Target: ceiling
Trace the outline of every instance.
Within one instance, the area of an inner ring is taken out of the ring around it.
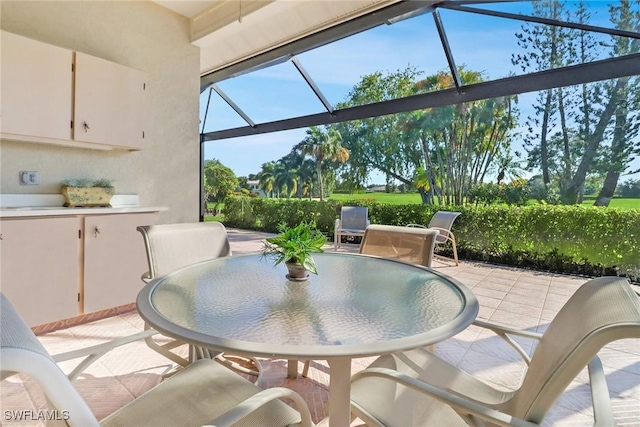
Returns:
[[[339,1],[279,0],[209,0],[203,1],[155,0],[156,3],[188,18],[191,24],[191,42],[201,48],[200,73],[204,76],[311,35],[396,3],[401,0],[343,0]]]

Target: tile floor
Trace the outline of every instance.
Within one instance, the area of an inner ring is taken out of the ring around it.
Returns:
[[[543,331],[558,310],[575,290],[588,279],[471,262],[461,262],[457,268],[452,262],[437,260],[434,268],[459,280],[472,290],[480,301],[479,319],[532,331]],[[170,365],[167,359],[148,349],[142,341],[111,351],[73,382],[99,420],[158,383],[161,375]],[[498,387],[509,389],[517,387],[525,368],[515,353],[499,339],[487,332],[473,326],[436,346],[438,355]],[[600,353],[609,385],[617,426],[640,426],[640,340],[627,340],[605,347]],[[47,349],[53,354],[91,345],[140,331],[144,324],[134,311],[105,319],[45,334],[39,337]],[[286,379],[286,360],[263,360],[264,387],[285,386],[298,391],[309,404],[315,421],[322,421],[328,396],[328,367],[324,361],[312,361],[309,378]],[[13,410],[44,409],[45,404],[36,384],[28,378],[15,376],[0,382],[0,400],[1,426],[41,425],[37,422],[14,422],[8,414]],[[585,426],[593,424],[590,395],[584,382],[587,377],[584,371],[556,404],[544,424],[548,426]],[[259,250],[264,233],[229,229],[232,250],[236,254]],[[356,359],[353,363],[353,372],[362,369],[373,359]],[[60,364],[65,372],[70,372],[75,363],[71,361]],[[345,245],[340,251],[356,251],[356,245]],[[357,419],[352,426],[362,424]]]

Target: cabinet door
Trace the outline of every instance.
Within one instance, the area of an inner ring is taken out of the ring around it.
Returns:
[[[139,71],[102,59],[78,52],[75,53],[75,99],[74,122],[74,140],[79,141],[105,144],[133,149],[142,149],[144,140],[144,132],[145,108],[144,95],[145,91],[144,74]]]
[[[141,213],[139,214],[126,214],[87,216],[84,220],[84,285],[83,289],[84,313],[89,313],[135,302],[137,295],[144,284],[141,279],[142,274],[148,270],[146,254],[142,235],[136,230],[136,226],[155,224],[157,220],[157,213]]]
[[[78,305],[80,254],[80,221],[77,217],[41,218],[0,220],[0,289],[6,295],[29,325],[33,326],[73,317],[79,314]]]
[[[72,87],[73,79],[72,68],[73,52],[65,49],[3,31],[1,35],[1,76],[2,90],[0,130],[4,136],[13,135],[31,136],[69,140],[71,136],[72,102]]]

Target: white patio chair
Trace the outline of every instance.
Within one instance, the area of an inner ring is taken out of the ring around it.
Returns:
[[[232,254],[226,230],[223,224],[216,222],[198,222],[196,223],[186,223],[140,226],[136,228],[143,235],[148,261],[149,271],[142,275],[142,280],[146,283],[155,278],[163,276],[186,266],[200,262],[228,256]],[[259,377],[260,371],[260,365],[256,358],[238,357],[233,357],[250,361],[258,370],[249,369],[228,359],[218,351],[191,346],[191,360],[181,357],[171,350],[186,343],[181,341],[163,338],[162,342],[157,341],[152,335],[144,339],[149,347],[181,366],[187,366],[193,359],[214,357],[221,363],[239,372]],[[151,329],[146,323],[144,329]]]
[[[374,225],[367,226],[359,251],[362,254],[376,255],[381,257],[400,260],[429,267],[431,266],[436,237],[439,233],[437,229],[415,228],[387,225]]]
[[[285,388],[274,388],[263,390],[212,360],[205,359],[195,362],[99,422],[75,388],[5,296],[0,293],[0,372],[2,380],[16,373],[26,374],[36,381],[44,393],[50,410],[56,410],[62,420],[56,420],[56,424],[74,427],[108,426],[199,426],[204,425],[233,426],[313,426],[307,405],[297,393]],[[300,413],[278,399],[285,397],[293,400]],[[98,346],[83,349],[88,354],[94,354]],[[80,349],[74,357],[79,357]]]
[[[368,207],[356,207],[348,206],[341,208],[341,217],[335,221],[334,234],[334,249],[338,249],[341,245],[341,240],[342,236],[364,236],[365,229],[369,226],[370,222],[368,218]]]
[[[456,243],[455,236],[451,230],[452,227],[455,220],[461,213],[457,212],[443,211],[438,211],[433,215],[427,227],[428,228],[436,229],[440,232],[436,239],[436,246],[446,244],[448,240],[451,242],[455,264],[457,267],[459,264]],[[408,224],[407,227],[417,227],[424,228],[424,226],[419,224]]]
[[[514,391],[499,390],[441,359],[432,353],[422,349],[380,357],[366,369],[352,376],[352,412],[371,426],[538,426],[543,422],[548,412],[574,378],[588,365],[595,420],[597,426],[614,426],[614,422],[605,375],[597,353],[605,345],[616,340],[640,337],[640,299],[624,278],[604,277],[589,281],[580,287],[556,316],[543,335],[499,326],[477,321],[476,325],[489,329],[505,340],[519,353],[529,367],[520,387]],[[529,338],[539,341],[531,359],[512,336]]]

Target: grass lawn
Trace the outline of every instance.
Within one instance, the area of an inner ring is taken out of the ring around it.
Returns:
[[[332,194],[330,198],[331,200],[335,200],[341,202],[352,200],[360,200],[364,199],[369,200],[374,200],[378,202],[390,204],[420,204],[422,203],[420,195],[417,193],[395,193],[373,192],[372,193],[354,194]]]
[[[610,201],[609,207],[612,207],[626,209],[640,209],[640,198],[615,198]],[[582,206],[592,206],[595,200],[595,197],[586,200],[582,202]]]
[[[421,204],[421,199],[419,194],[415,193],[395,193],[373,192],[372,193],[356,194],[333,194],[330,199],[342,202],[353,200],[374,200],[378,202],[390,204]],[[614,198],[609,205],[611,207],[626,209],[640,209],[640,198]],[[592,197],[584,201],[581,205],[588,206],[592,206],[596,197]]]

